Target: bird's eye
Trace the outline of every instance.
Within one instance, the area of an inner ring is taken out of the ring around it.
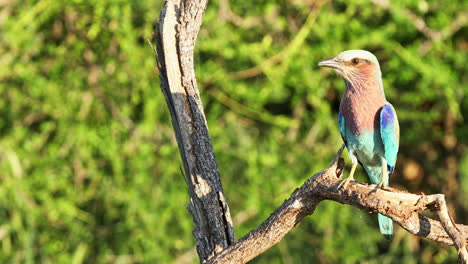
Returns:
[[[353,58],[355,59],[352,59],[352,63],[356,65],[357,64],[361,61],[357,58]]]

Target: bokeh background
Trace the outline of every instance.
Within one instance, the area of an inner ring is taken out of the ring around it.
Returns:
[[[148,42],[152,37],[152,26],[159,16],[162,0],[120,0],[0,0],[0,263],[198,263],[192,235],[192,219],[186,208],[188,197],[169,114],[160,88],[153,50]],[[391,177],[391,186],[412,192],[445,193],[456,222],[468,224],[468,103],[467,96],[468,4],[466,0],[447,1],[327,0],[290,0],[276,1],[212,0],[209,4],[196,47],[196,72],[217,159],[238,239],[259,224],[301,184],[309,177],[327,166],[342,143],[337,126],[337,110],[345,83],[330,70],[317,68],[317,62],[348,49],[368,49],[380,59],[387,98],[397,109],[401,127],[401,147],[395,174]],[[388,242],[379,234],[376,215],[330,201],[321,203],[314,214],[303,221],[277,245],[252,263],[452,263],[457,261],[455,249],[408,234],[398,226],[393,241]],[[357,181],[367,181],[362,169],[357,170]]]

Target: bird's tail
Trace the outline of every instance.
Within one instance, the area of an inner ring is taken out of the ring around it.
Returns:
[[[379,227],[380,231],[386,239],[391,240],[393,236],[393,223],[392,219],[386,216],[379,214],[378,215],[378,219]],[[371,183],[375,184],[379,184],[380,182],[382,171],[381,167],[364,167],[370,179]],[[388,174],[383,183],[384,183],[385,188],[389,186],[389,177]]]
[[[381,214],[378,214],[378,220],[380,231],[386,239],[391,240],[393,236],[393,220],[388,217]]]

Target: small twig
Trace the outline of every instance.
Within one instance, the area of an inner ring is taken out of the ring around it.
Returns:
[[[157,50],[155,46],[153,44],[150,39],[146,39],[147,41],[147,43],[153,51],[156,56],[157,54]]]

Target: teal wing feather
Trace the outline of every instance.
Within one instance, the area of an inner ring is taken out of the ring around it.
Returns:
[[[387,102],[381,109],[380,118],[380,127],[381,137],[383,142],[384,148],[384,156],[386,160],[389,167],[389,172],[392,173],[394,169],[396,162],[399,145],[399,141],[400,133],[399,125],[397,117],[395,110],[391,104]]]
[[[346,130],[345,125],[345,120],[342,114],[340,112],[338,115],[338,119],[339,129],[341,136],[346,146],[347,146],[347,142],[345,130]]]

